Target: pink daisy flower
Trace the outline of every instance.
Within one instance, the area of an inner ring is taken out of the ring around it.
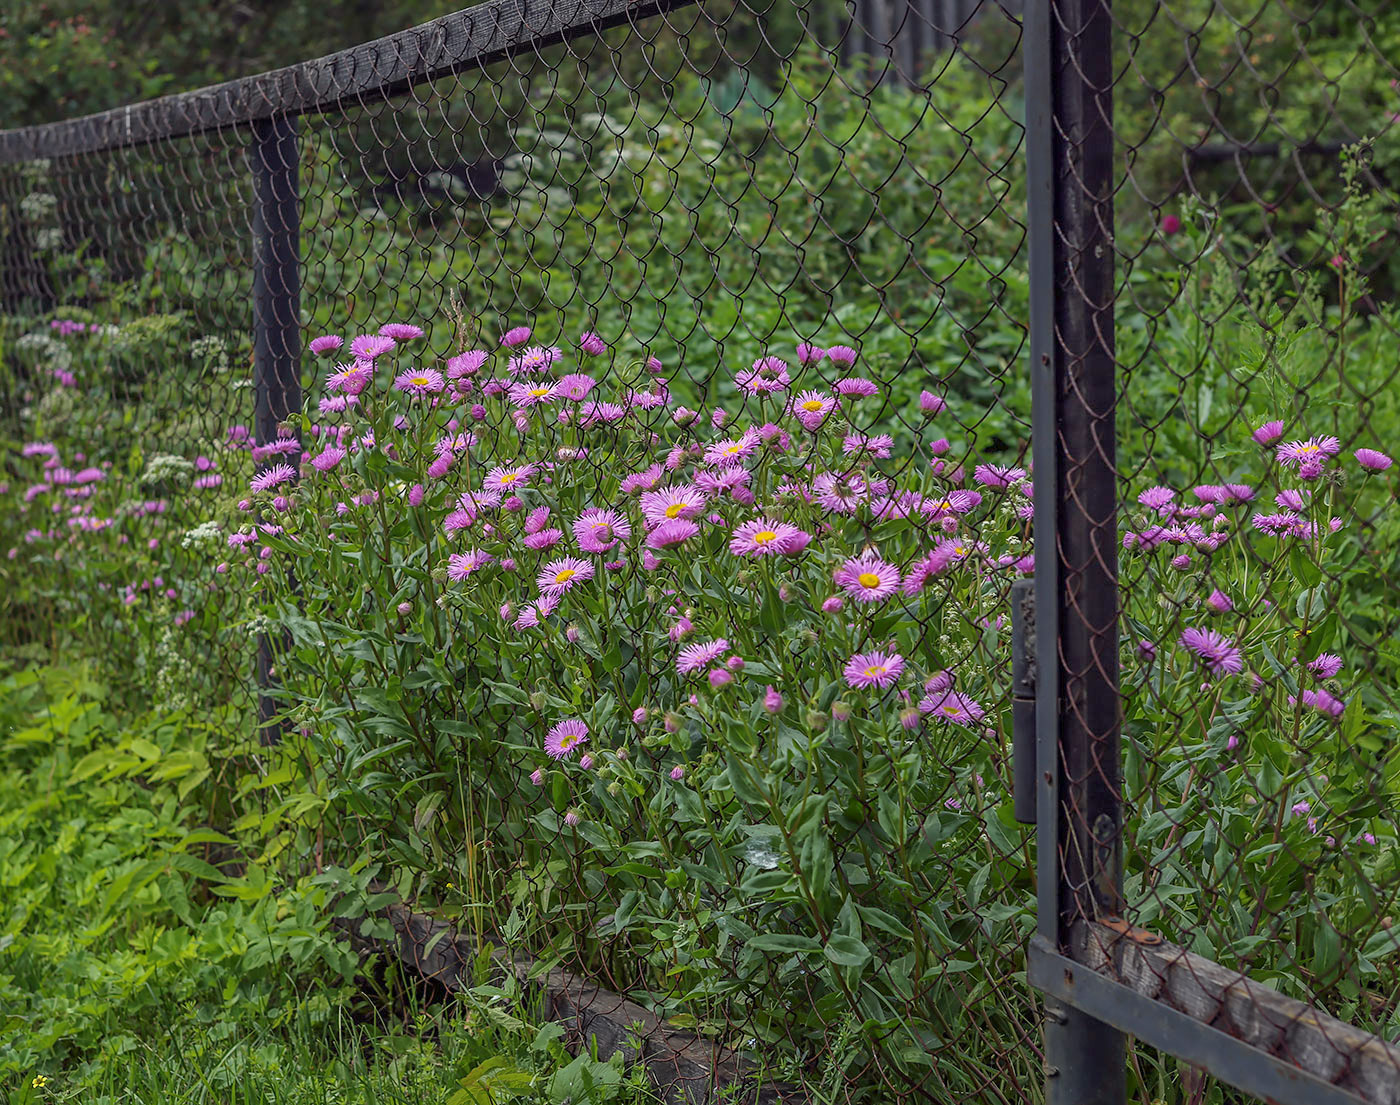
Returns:
[[[372,383],[374,367],[371,361],[358,360],[348,364],[339,365],[327,376],[326,383],[328,390],[349,395],[358,395]]]
[[[589,562],[575,557],[566,557],[547,563],[539,572],[536,582],[542,593],[561,593],[592,578],[594,574],[594,568]]]
[[[447,559],[447,576],[450,581],[461,581],[467,578],[471,573],[480,569],[493,559],[491,554],[479,550],[474,549],[461,553],[450,554]]]
[[[541,383],[518,383],[511,385],[508,394],[508,399],[514,406],[524,409],[538,404],[551,402],[554,397],[556,389],[554,384]]]
[[[749,394],[754,394],[780,391],[789,386],[791,380],[786,363],[779,358],[769,356],[756,360],[750,369],[739,374],[736,378],[736,385],[743,391]]]
[[[337,467],[348,455],[344,449],[332,446],[325,449],[311,460],[311,465],[317,472],[326,473]]]
[[[509,329],[502,336],[499,343],[503,346],[512,347],[522,345],[529,341],[532,333],[531,328],[522,326]]]
[[[856,350],[848,346],[839,345],[831,347],[826,350],[826,356],[836,364],[848,367],[854,364],[857,356]]]
[[[740,556],[756,557],[768,555],[791,555],[801,552],[811,540],[811,536],[804,531],[787,523],[770,521],[766,517],[743,523],[734,530],[729,545],[731,553]]]
[[[1324,689],[1302,691],[1301,700],[1302,705],[1316,710],[1334,719],[1341,717],[1345,710],[1345,702],[1337,698]],[[1288,699],[1290,705],[1296,706],[1299,699],[1291,694]]]
[[[832,387],[835,392],[844,398],[866,398],[878,395],[878,386],[871,380],[861,377],[846,377],[835,382]],[[828,357],[840,364],[836,355],[841,346],[828,351]],[[852,355],[850,364],[854,362],[854,351]]]
[[[550,527],[528,533],[524,539],[524,545],[533,550],[540,550],[553,547],[561,540],[563,535],[562,530]]]
[[[480,370],[489,358],[489,353],[482,350],[469,350],[450,358],[447,362],[448,377],[455,381],[474,375]]]
[[[929,416],[935,415],[943,411],[947,406],[946,400],[936,394],[925,389],[920,392],[919,403],[921,412]]]
[[[1255,430],[1252,435],[1253,440],[1261,446],[1270,444],[1282,437],[1285,427],[1284,421],[1279,420],[1272,420],[1264,423]]]
[[[722,638],[713,641],[696,643],[683,647],[678,654],[676,668],[679,675],[686,676],[709,666],[721,657],[730,647],[728,640]]]
[[[1316,678],[1323,679],[1336,677],[1344,663],[1339,655],[1327,653],[1322,653],[1306,665],[1308,669]]]
[[[577,402],[582,401],[597,383],[592,376],[580,373],[573,373],[560,378],[555,385],[555,393],[571,401]]]
[[[736,439],[724,440],[713,443],[706,448],[704,455],[704,463],[712,467],[720,467],[741,463],[758,449],[759,437],[752,433],[747,433]]]
[[[1329,457],[1335,456],[1340,450],[1340,441],[1334,436],[1315,436],[1305,440],[1288,442],[1277,447],[1276,455],[1281,464],[1288,466],[1295,467],[1310,463],[1319,463]]]
[[[672,520],[664,521],[649,532],[646,541],[648,547],[654,549],[662,549],[676,546],[697,535],[700,531],[699,525],[690,519],[678,518]]]
[[[843,442],[843,453],[847,455],[869,454],[879,459],[887,459],[892,455],[893,437],[887,434],[867,435],[860,433],[853,433],[846,436]]]
[[[844,675],[849,686],[856,689],[865,689],[873,686],[883,690],[897,681],[905,666],[905,661],[899,654],[877,651],[853,655],[844,667]]]
[[[537,466],[528,463],[516,466],[496,466],[488,475],[484,483],[485,489],[490,492],[503,493],[527,486]]]
[[[296,471],[292,466],[285,464],[277,464],[255,475],[250,482],[252,492],[264,492],[290,481],[296,477]]]
[[[1366,448],[1355,450],[1354,457],[1363,468],[1373,471],[1383,471],[1392,466],[1393,462],[1392,458],[1381,452]]]
[[[379,334],[392,339],[397,342],[414,340],[423,337],[425,332],[421,327],[412,324],[391,322],[380,327]]]
[[[580,745],[588,742],[589,730],[586,724],[580,719],[567,719],[556,724],[547,733],[544,744],[545,752],[557,761],[565,758]]]
[[[581,409],[579,416],[579,424],[587,428],[599,423],[613,424],[621,421],[626,418],[627,410],[623,405],[616,403],[594,401]]]
[[[334,335],[324,335],[312,339],[309,345],[310,352],[316,355],[336,351],[341,348],[344,343],[341,337]]]
[[[602,338],[594,332],[589,331],[582,334],[579,340],[580,349],[584,353],[591,356],[599,356],[605,353],[607,348]]]
[[[1160,513],[1170,513],[1177,492],[1169,488],[1157,486],[1143,491],[1138,497],[1138,502],[1148,509]]]
[[[629,495],[641,491],[654,489],[664,476],[664,468],[659,464],[654,464],[641,472],[629,474],[621,482],[621,492]]]
[[[821,473],[812,480],[812,491],[815,502],[827,512],[853,515],[861,503],[870,501],[872,497],[885,494],[889,484],[881,478],[869,481],[858,475],[840,476],[830,473]]]
[[[1215,674],[1238,674],[1244,670],[1242,651],[1228,638],[1211,630],[1198,628],[1186,628],[1179,638],[1180,645],[1195,655]]]
[[[537,346],[526,349],[508,360],[507,371],[510,376],[527,375],[537,375],[548,370],[552,364],[562,356],[562,351],[554,347],[547,348]]]
[[[817,430],[836,407],[836,402],[829,394],[815,390],[807,390],[800,393],[792,402],[791,409],[793,414],[806,430],[813,433]]]
[[[351,353],[355,358],[372,361],[378,357],[393,350],[397,345],[393,338],[382,335],[360,335],[352,339],[350,346]]]
[[[1217,613],[1227,613],[1233,610],[1233,602],[1226,594],[1218,589],[1213,589],[1205,601],[1207,606]]]
[[[817,363],[825,357],[826,353],[825,349],[809,342],[802,342],[797,344],[795,352],[798,362],[803,365],[808,365]]]
[[[582,551],[592,554],[598,554],[612,549],[621,541],[627,540],[631,535],[631,527],[626,518],[617,512],[609,509],[590,509],[583,512],[572,524],[572,531]]]
[[[1026,472],[1023,468],[989,464],[978,464],[974,470],[974,478],[976,482],[991,489],[1000,490],[1008,489],[1026,478]]]
[[[883,561],[873,552],[867,551],[859,557],[850,559],[833,574],[834,582],[852,596],[856,601],[865,602],[881,601],[895,593],[900,584],[900,573],[895,567]]]
[[[397,390],[416,396],[421,396],[441,392],[445,385],[443,376],[434,369],[420,368],[404,372],[395,378],[394,385]]]
[[[918,702],[918,708],[921,713],[933,716],[947,723],[970,726],[985,717],[985,709],[972,698],[948,688],[928,695]]]
[[[650,526],[681,519],[692,519],[700,514],[706,503],[706,496],[699,488],[689,484],[681,484],[643,493],[640,499],[640,507]]]

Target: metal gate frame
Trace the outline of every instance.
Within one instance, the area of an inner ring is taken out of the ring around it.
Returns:
[[[1049,1105],[1121,1105],[1126,1099],[1126,1034],[1198,1067],[1240,1089],[1285,1105],[1342,1105],[1400,1101],[1400,1049],[1123,921],[1119,667],[1114,230],[1113,0],[1026,0],[1023,25],[1030,300],[1029,370],[1032,382],[1035,545],[1033,665],[1021,664],[1034,677],[1034,791],[1016,796],[1020,812],[1035,806],[1037,853],[1037,928],[1028,950],[1028,981],[1044,998],[1045,1086]],[[1027,733],[1017,747],[1023,761],[1031,755]],[[1017,778],[1033,783],[1024,764]]]

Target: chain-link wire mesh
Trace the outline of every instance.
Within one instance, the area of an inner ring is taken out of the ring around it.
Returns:
[[[151,132],[126,119],[4,135],[0,195],[6,435],[4,651],[10,664],[81,654],[134,702],[168,701],[207,731],[185,770],[210,774],[214,824],[262,823],[275,841],[258,863],[347,885],[373,880],[473,937],[632,1000],[750,1074],[813,1101],[1020,1101],[1043,1093],[1042,1022],[1023,975],[1035,914],[1035,841],[1012,817],[1011,584],[1034,573],[1021,5],[920,2],[854,5],[703,3],[644,13],[491,5],[300,69],[174,101]],[[1392,485],[1386,430],[1395,422],[1394,218],[1385,141],[1400,99],[1390,84],[1400,22],[1387,6],[1121,2],[1057,5],[1056,133],[1055,314],[1061,405],[1054,480],[1065,507],[1042,540],[1061,573],[1063,947],[1110,973],[1117,918],[1388,1039],[1396,1028]],[[1129,1053],[1130,1083],[1143,1100],[1217,1101],[1201,1077],[1142,1046]],[[1164,952],[1153,998],[1184,1008],[1180,964]]]

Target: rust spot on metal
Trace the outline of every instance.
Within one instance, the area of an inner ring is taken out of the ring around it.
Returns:
[[[1111,916],[1098,919],[1101,925],[1138,944],[1146,946],[1154,946],[1163,944],[1163,938],[1159,935],[1140,927],[1134,926],[1124,919],[1117,916]]]

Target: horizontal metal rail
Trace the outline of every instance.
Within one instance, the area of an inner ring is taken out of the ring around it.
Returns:
[[[57,123],[0,131],[0,165],[96,152],[216,131],[260,120],[324,112],[360,102],[382,100],[422,83],[556,44],[580,34],[592,34],[688,5],[693,0],[492,0],[387,37],[278,70]]]

